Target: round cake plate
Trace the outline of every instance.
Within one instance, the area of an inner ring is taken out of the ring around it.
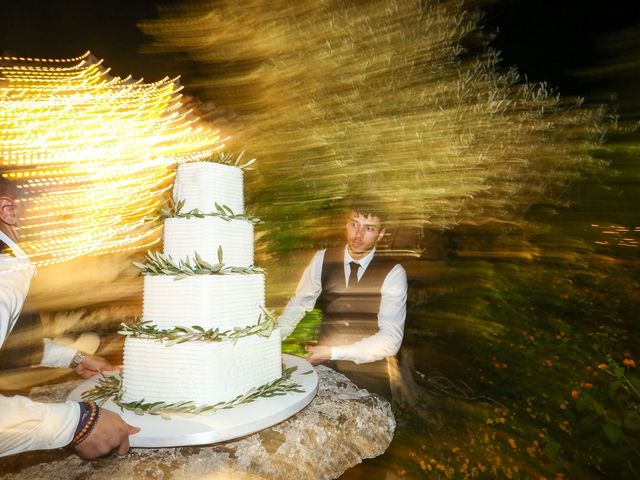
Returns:
[[[290,377],[301,386],[302,393],[290,393],[280,396],[261,398],[245,405],[229,409],[220,410],[212,414],[185,416],[173,416],[169,419],[164,419],[157,415],[138,415],[129,410],[124,410],[110,400],[101,407],[119,414],[125,422],[142,430],[129,438],[131,447],[152,448],[211,444],[226,441],[248,435],[280,423],[300,411],[314,399],[318,388],[318,377],[310,363],[299,357],[283,354],[284,368],[297,367]],[[69,394],[68,400],[82,401],[82,394],[96,386],[98,378],[94,377],[83,382]]]

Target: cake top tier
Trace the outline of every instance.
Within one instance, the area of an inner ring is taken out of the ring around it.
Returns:
[[[197,209],[203,213],[216,212],[215,204],[226,205],[236,214],[244,214],[243,183],[243,171],[239,168],[218,163],[206,162],[191,162],[179,164],[174,183],[173,198],[176,205],[183,200],[182,212],[187,212]]]

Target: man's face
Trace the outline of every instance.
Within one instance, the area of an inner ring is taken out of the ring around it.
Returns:
[[[376,216],[363,216],[355,212],[351,211],[348,217],[346,228],[347,243],[351,256],[356,260],[365,256],[374,248],[376,244],[383,236],[385,231],[381,226],[380,218]]]

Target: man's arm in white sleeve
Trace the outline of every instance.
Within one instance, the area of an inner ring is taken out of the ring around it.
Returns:
[[[41,403],[19,396],[7,397],[0,395],[0,448],[0,456],[4,456],[32,450],[52,449],[66,446],[71,442],[79,420],[80,408],[77,402],[53,403]]]
[[[58,344],[46,337],[43,342],[43,349],[44,347],[43,356],[41,362],[41,366],[50,367],[60,367],[65,368],[69,366],[73,358],[77,352],[76,348]]]
[[[13,263],[3,258],[3,268],[8,270],[0,270],[0,348],[13,328],[22,308],[24,300],[30,284],[30,270],[17,268],[12,270]]]
[[[316,253],[302,275],[293,298],[289,301],[279,319],[279,323],[281,334],[283,339],[289,336],[303,317],[307,311],[313,309],[314,305],[322,290],[321,283],[321,278],[322,266],[324,258],[325,249]]]
[[[358,364],[373,362],[396,354],[402,343],[406,313],[407,289],[407,279],[406,272],[402,266],[398,264],[389,272],[382,285],[380,309],[378,315],[378,332],[355,343],[348,345],[331,347],[331,360],[351,360]]]

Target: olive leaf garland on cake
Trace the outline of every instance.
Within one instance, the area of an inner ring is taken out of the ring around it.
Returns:
[[[233,274],[251,274],[264,273],[263,269],[254,265],[246,267],[238,267],[226,266],[223,261],[223,254],[221,245],[218,249],[218,263],[214,264],[207,262],[201,258],[199,254],[195,253],[193,260],[189,258],[175,260],[169,255],[165,255],[161,253],[148,251],[146,257],[148,263],[133,262],[134,266],[142,270],[142,275],[172,275],[177,280],[193,275]]]
[[[211,414],[223,409],[227,409],[250,403],[261,398],[266,398],[294,393],[305,393],[300,385],[291,378],[297,367],[283,368],[283,375],[274,381],[252,389],[245,393],[230,400],[210,405],[198,405],[191,401],[186,401],[169,403],[165,402],[147,402],[143,400],[125,403],[122,399],[122,376],[118,374],[107,376],[103,374],[97,386],[83,394],[84,399],[96,401],[101,405],[110,400],[123,409],[131,410],[138,415],[148,414],[153,415],[158,415],[166,419],[170,419],[172,415],[183,416],[203,414]],[[308,371],[302,375],[312,373]]]

